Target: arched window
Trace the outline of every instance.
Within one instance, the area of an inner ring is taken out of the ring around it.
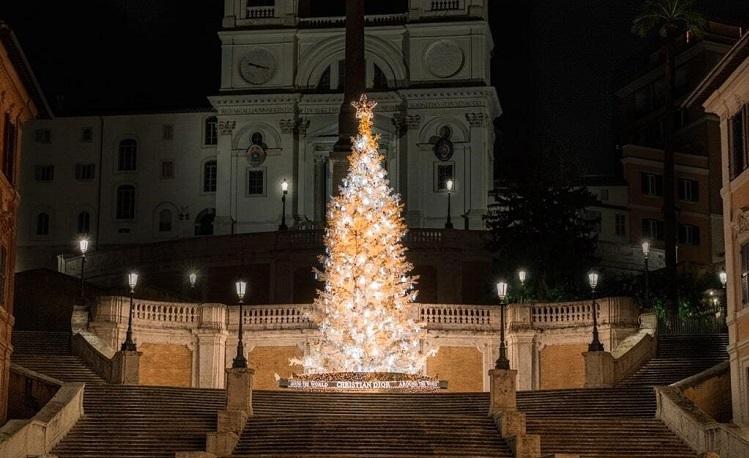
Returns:
[[[331,66],[327,66],[321,75],[316,89],[320,90],[329,91],[331,88]]]
[[[388,84],[387,77],[381,69],[377,64],[373,64],[373,89],[388,89]]]
[[[203,168],[203,192],[216,192],[217,182],[217,160],[209,160],[204,163]]]
[[[50,229],[50,219],[49,214],[45,213],[38,213],[36,220],[36,235],[49,235]]]
[[[213,116],[206,118],[204,128],[204,145],[216,145],[218,138],[217,123],[218,125],[217,117]]]
[[[78,214],[77,218],[77,222],[78,234],[90,234],[90,215],[87,211],[83,211]]]
[[[120,142],[118,154],[118,171],[132,171],[136,170],[137,162],[137,150],[138,148],[137,141],[133,139],[125,139]]]
[[[167,209],[161,209],[158,215],[159,219],[159,232],[172,232],[172,214],[171,210]]]
[[[206,209],[201,211],[196,218],[195,225],[195,236],[213,235],[213,224],[215,216],[215,209]]]
[[[117,188],[116,203],[116,218],[124,220],[130,219],[134,219],[135,215],[135,187],[131,185],[122,185]]]

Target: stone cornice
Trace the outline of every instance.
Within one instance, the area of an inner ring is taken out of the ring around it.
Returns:
[[[294,113],[296,110],[296,105],[299,99],[299,94],[226,94],[208,98],[212,105],[217,110],[219,114],[263,114],[286,113]]]

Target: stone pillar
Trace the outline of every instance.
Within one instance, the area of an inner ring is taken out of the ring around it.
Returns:
[[[599,351],[595,352],[584,352],[583,354],[585,361],[585,388],[595,388],[610,387],[614,385],[615,381],[615,372],[614,359],[610,352]]]
[[[142,352],[132,351],[119,351],[115,353],[112,362],[112,378],[111,383],[116,384],[136,385],[139,384],[139,362]]]
[[[227,398],[226,409],[217,413],[217,431],[206,433],[206,451],[217,456],[226,456],[231,455],[238,441],[248,416],[252,415],[252,386],[254,370],[250,368],[228,368],[226,372],[226,394]]]
[[[489,415],[495,419],[501,437],[506,439],[513,451],[514,457],[535,458],[540,458],[540,436],[526,434],[526,419],[525,414],[517,410],[516,389],[517,371],[506,369],[493,369],[489,371],[490,381],[490,408]]]
[[[197,386],[201,388],[222,388],[224,385],[224,364],[226,353],[226,347],[227,333],[225,330],[203,329],[196,330],[197,344],[197,372],[196,376],[197,382]]]
[[[493,369],[489,371],[490,379],[490,409],[489,414],[494,416],[503,411],[511,411],[516,410],[517,406],[516,397],[516,387],[517,371],[510,369]]]
[[[537,379],[535,375],[537,357],[535,345],[535,332],[531,329],[512,329],[512,323],[510,323],[510,329],[508,335],[508,350],[511,356],[511,367],[517,368],[518,375],[517,388],[521,390],[531,390],[535,388],[533,381]]]
[[[243,180],[243,172],[235,170],[238,160],[234,157],[233,146],[233,134],[236,127],[236,120],[223,116],[219,116],[217,129],[218,137],[216,152],[218,182],[215,197],[215,204],[214,235],[230,234],[232,231],[234,214],[232,216],[233,201],[236,197],[237,180]],[[194,220],[202,209],[191,209],[191,218]],[[201,178],[202,176],[202,163],[201,165]]]

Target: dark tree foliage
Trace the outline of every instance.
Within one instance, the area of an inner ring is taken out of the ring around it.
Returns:
[[[535,300],[563,300],[587,296],[587,272],[596,265],[595,251],[597,239],[593,227],[599,222],[587,215],[584,210],[596,202],[595,197],[581,185],[580,166],[557,147],[545,147],[541,153],[528,155],[511,165],[514,178],[497,190],[496,203],[491,205],[485,220],[490,231],[489,248],[495,253],[495,266],[498,276],[512,281],[511,296],[518,298],[517,270],[521,268],[528,270],[529,276],[526,287],[526,296]]]

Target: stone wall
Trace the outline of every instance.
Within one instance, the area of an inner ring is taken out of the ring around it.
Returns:
[[[587,351],[588,343],[577,343],[575,344],[549,345],[542,349],[540,353],[540,389],[580,388],[584,386],[585,382],[585,363],[582,353]]]
[[[702,380],[697,384],[684,387],[682,392],[683,396],[687,398],[708,415],[718,421],[724,423],[730,422],[732,416],[731,407],[731,397],[730,372],[727,370],[712,374]]]
[[[253,387],[262,390],[275,390],[279,389],[276,377],[287,378],[303,370],[300,366],[293,366],[289,363],[291,358],[301,358],[304,352],[297,346],[257,346],[249,352],[249,361],[250,365],[255,371],[253,382]]]
[[[159,385],[185,387],[192,387],[192,352],[185,345],[142,343],[138,348],[143,354],[140,360],[140,383],[144,385]]]
[[[443,380],[448,380],[448,391],[457,392],[475,392],[484,390],[483,383],[484,374],[483,357],[479,349],[475,347],[441,346],[435,356],[429,358],[427,362],[427,375]]]

